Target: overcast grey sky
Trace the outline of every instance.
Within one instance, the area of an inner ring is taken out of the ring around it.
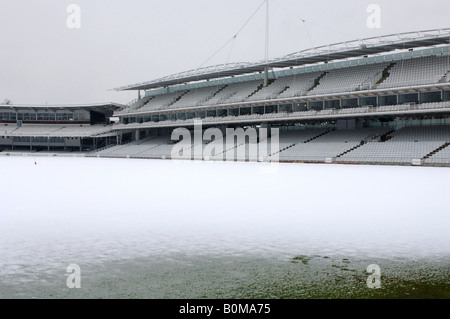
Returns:
[[[104,102],[108,101],[126,103],[138,95],[134,92],[116,92],[107,90],[115,87],[149,80],[199,67],[218,49],[234,36],[264,0],[9,0],[0,0],[0,102],[7,98],[16,104],[63,104]],[[450,1],[446,0],[339,0],[270,0],[270,58],[278,57],[314,46],[386,34],[449,27]],[[235,40],[209,61],[208,65],[230,62],[254,62],[264,58],[265,29],[265,11],[263,6]],[[372,2],[381,6],[381,29],[369,29],[365,23],[369,15],[365,10]],[[65,11],[70,4],[79,4],[81,29],[68,29],[66,22],[70,14]]]

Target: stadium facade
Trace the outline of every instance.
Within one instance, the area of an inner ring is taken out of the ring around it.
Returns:
[[[391,35],[323,46],[291,54],[281,58],[255,63],[238,63],[208,67],[184,72],[147,82],[120,87],[117,91],[136,90],[139,98],[126,105],[113,104],[82,106],[32,106],[0,105],[0,145],[3,155],[26,151],[36,153],[72,151],[87,156],[145,158],[170,158],[175,141],[170,138],[176,128],[194,129],[201,120],[202,130],[217,128],[226,136],[229,128],[279,129],[279,148],[257,159],[271,162],[275,157],[283,162],[320,162],[449,166],[450,160],[450,28]],[[237,143],[207,155],[208,159],[223,160],[243,146]],[[245,144],[258,144],[268,141],[248,136]],[[120,119],[112,125],[108,119],[113,116]],[[204,140],[200,143],[205,150],[210,141]]]

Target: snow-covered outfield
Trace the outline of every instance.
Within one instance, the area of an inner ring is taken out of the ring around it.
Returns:
[[[191,255],[236,256],[247,254],[288,258],[300,252],[304,254],[332,254],[363,255],[378,258],[400,257],[408,259],[450,256],[450,168],[284,164],[204,162],[83,158],[37,158],[29,157],[0,158],[0,276],[61,269],[63,274],[68,264],[103,263],[111,260],[156,257],[164,258],[180,252]]]

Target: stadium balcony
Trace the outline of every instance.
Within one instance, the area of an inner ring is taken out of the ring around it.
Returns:
[[[186,119],[173,121],[174,120],[168,120],[156,122],[148,122],[124,124],[115,125],[115,129],[120,130],[149,128],[160,127],[168,127],[193,126],[195,122],[201,120],[203,124],[248,123],[254,123],[288,121],[298,120],[331,119],[345,118],[351,116],[352,118],[365,117],[376,117],[384,114],[395,115],[422,114],[429,114],[433,112],[439,113],[443,110],[450,111],[450,101],[444,102],[417,104],[391,105],[376,107],[361,107],[341,109],[330,109],[317,111],[313,110],[301,112],[289,112],[262,114],[254,114],[238,116],[211,117]]]

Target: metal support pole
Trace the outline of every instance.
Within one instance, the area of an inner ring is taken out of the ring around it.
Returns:
[[[266,65],[264,72],[264,86],[267,87],[269,83],[268,84],[269,80],[269,69]]]

